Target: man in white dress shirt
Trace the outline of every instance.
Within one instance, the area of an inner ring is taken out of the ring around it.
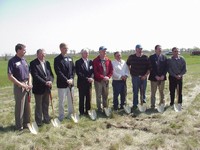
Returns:
[[[126,100],[127,91],[126,84],[126,80],[129,75],[129,70],[127,65],[125,61],[121,59],[121,53],[117,51],[117,52],[114,53],[115,60],[112,61],[113,69],[113,73],[112,77],[113,79],[112,83],[113,91],[113,106],[114,110],[123,109],[123,105],[125,104]],[[118,98],[120,94],[120,100],[121,100],[120,104],[120,108],[119,105]]]

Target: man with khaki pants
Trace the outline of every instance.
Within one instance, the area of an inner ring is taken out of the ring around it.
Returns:
[[[113,69],[111,60],[106,56],[106,50],[108,49],[103,46],[102,45],[99,49],[99,54],[93,61],[94,74],[94,78],[95,82],[94,82],[96,94],[96,99],[98,111],[100,112],[102,111],[101,104],[103,101],[103,108],[108,107],[109,104],[108,99],[109,84],[109,80],[111,77],[113,73]],[[101,99],[102,96],[102,101]]]
[[[166,77],[167,69],[167,57],[162,54],[161,53],[162,50],[160,45],[156,45],[155,48],[155,54],[154,54],[149,57],[151,64],[152,67],[150,72],[149,79],[151,82],[151,108],[155,108],[156,99],[155,95],[156,95],[157,88],[159,89],[160,99],[159,105],[160,105],[165,103],[164,98],[164,89]]]

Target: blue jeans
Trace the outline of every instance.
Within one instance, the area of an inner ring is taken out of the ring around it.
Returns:
[[[140,88],[140,99],[142,99],[144,103],[145,101],[146,103],[146,96],[145,92],[146,94],[147,79],[143,80],[140,80],[142,79],[138,76],[134,76],[133,75],[132,80],[133,94],[134,92],[133,99],[133,106],[137,106],[138,104],[138,93]]]
[[[112,84],[113,90],[113,106],[116,111],[118,108],[119,103],[118,101],[118,97],[120,94],[120,101],[121,99],[120,107],[123,108],[123,106],[125,103],[125,101],[127,93],[126,85],[126,81],[118,80],[113,80]]]

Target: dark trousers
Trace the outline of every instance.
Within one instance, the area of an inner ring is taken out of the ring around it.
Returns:
[[[35,98],[35,120],[37,124],[41,125],[42,124],[42,120],[43,118],[44,122],[49,122],[50,119],[49,114],[49,91],[46,90],[44,94],[34,94]]]
[[[22,128],[27,126],[27,123],[30,123],[30,106],[28,100],[28,95],[25,89],[24,91],[21,87],[18,87],[17,85],[14,85],[14,89],[15,105],[15,122],[16,130],[22,129]]]
[[[113,93],[113,106],[116,111],[118,108],[119,103],[118,100],[119,94],[120,96],[120,101],[121,99],[120,108],[123,108],[123,106],[125,103],[126,96],[127,94],[126,81],[118,80],[114,80],[112,81]]]
[[[179,80],[172,76],[169,76],[169,84],[170,96],[171,102],[170,100],[170,105],[173,105],[174,104],[175,94],[175,90],[177,89],[177,98],[178,96],[177,100],[178,98],[178,103],[182,104],[182,79]],[[178,89],[176,88],[178,87]]]
[[[85,112],[87,115],[87,111],[91,109],[91,96],[92,88],[88,86],[84,86],[86,87],[81,87],[77,88],[79,89],[79,111],[82,116]],[[84,108],[85,106],[85,110],[84,112]]]

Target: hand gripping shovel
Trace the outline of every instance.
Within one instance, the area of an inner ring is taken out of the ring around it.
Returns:
[[[30,122],[29,124],[28,122],[27,126],[32,134],[37,134],[38,132],[38,127],[36,123],[37,122],[33,122],[33,124],[31,119],[32,117],[30,117]],[[28,99],[30,114],[30,116],[31,116],[31,109],[30,104],[31,98],[30,91],[27,91]]]
[[[180,112],[181,110],[181,104],[174,104],[174,109],[176,112]],[[177,84],[177,102],[179,99],[179,84]]]
[[[79,119],[79,115],[76,113],[75,112],[74,106],[73,102],[74,102],[72,94],[72,88],[70,85],[69,90],[70,88],[71,101],[72,101],[73,113],[71,115],[72,120],[76,123],[78,123]]]
[[[143,102],[143,96],[144,90],[143,85],[141,82],[140,93],[140,104],[138,104],[139,111],[141,112],[145,112],[146,111],[146,107],[144,103]]]
[[[51,103],[53,115],[53,119],[51,119],[51,121],[54,127],[59,127],[61,124],[58,118],[55,118],[55,113],[53,105],[52,97],[51,90],[49,95]]]

